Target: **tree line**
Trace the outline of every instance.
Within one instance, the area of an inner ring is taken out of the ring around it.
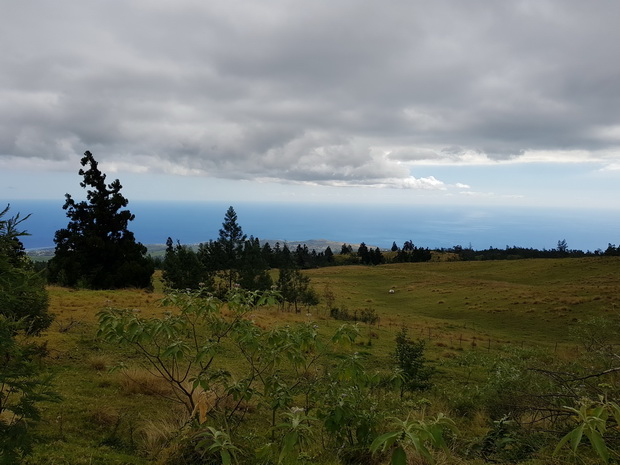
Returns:
[[[300,257],[295,257],[286,246],[281,248],[278,243],[273,250],[268,243],[262,246],[257,238],[246,236],[238,223],[236,211],[231,205],[226,213],[218,239],[199,244],[197,250],[168,238],[164,257],[161,263],[163,283],[170,289],[203,290],[223,298],[237,287],[250,291],[266,291],[275,287],[280,291],[283,307],[285,303],[299,312],[301,305],[314,305],[318,303],[318,296],[310,286],[310,279],[301,273]],[[278,268],[278,277],[275,283],[270,272],[272,267]]]
[[[565,258],[574,258],[604,256],[620,256],[620,249],[611,244],[608,247],[605,251],[598,249],[593,252],[576,249],[569,249],[566,239],[558,240],[557,247],[549,249],[538,249],[507,245],[504,249],[491,247],[481,250],[476,250],[471,247],[463,247],[459,245],[449,248],[438,249],[438,252],[452,254],[457,260],[468,261],[501,260],[528,259]]]
[[[218,239],[198,244],[196,248],[176,242],[168,237],[164,259],[156,261],[156,266],[164,270],[164,276],[175,289],[186,288],[196,289],[200,282],[211,285],[216,274],[225,275],[228,289],[235,281],[247,290],[267,290],[272,284],[264,272],[273,269],[308,269],[328,266],[357,264],[376,265],[392,262],[419,262],[431,260],[431,250],[415,247],[411,241],[406,241],[402,249],[394,245],[395,254],[386,257],[379,247],[369,248],[363,241],[355,252],[353,246],[345,243],[341,247],[339,254],[335,254],[329,245],[324,251],[318,252],[304,244],[299,244],[291,250],[286,244],[263,242],[253,236],[245,236],[237,222],[237,216],[232,205],[226,213]],[[231,235],[227,231],[237,231],[237,235]]]

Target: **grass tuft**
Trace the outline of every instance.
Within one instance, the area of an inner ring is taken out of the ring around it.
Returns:
[[[118,423],[119,419],[119,412],[115,408],[104,406],[100,407],[96,407],[91,413],[90,416],[90,420],[93,424],[104,427],[112,427]]]
[[[145,455],[151,457],[157,457],[163,450],[167,448],[170,444],[180,433],[183,428],[190,420],[186,410],[182,408],[178,408],[165,415],[155,419],[148,419],[143,422],[139,428],[138,435],[138,449]]]
[[[90,368],[98,372],[102,372],[107,370],[109,366],[109,360],[107,356],[101,355],[94,355],[89,358],[88,363]]]
[[[122,370],[119,374],[119,383],[124,393],[130,395],[134,395],[139,394],[151,396],[166,396],[172,393],[172,389],[168,382],[163,379],[158,377],[144,369],[132,368]]]

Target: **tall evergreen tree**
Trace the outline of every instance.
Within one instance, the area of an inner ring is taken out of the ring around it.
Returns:
[[[263,246],[261,252],[263,258],[267,263],[270,266],[268,267],[272,267],[276,266],[274,264],[275,260],[274,251],[271,246],[267,241]]]
[[[223,277],[229,289],[231,289],[235,281],[239,275],[240,260],[244,242],[247,238],[237,220],[237,214],[231,205],[226,212],[222,227],[219,231],[219,235],[218,242],[222,249],[222,262],[220,268],[223,272]]]
[[[270,261],[270,266],[273,268],[279,268],[282,258],[282,250],[279,242],[276,242],[273,249],[272,257]]]
[[[359,247],[357,253],[358,256],[360,257],[361,263],[366,264],[370,264],[371,262],[371,258],[370,253],[368,248],[364,242],[362,242]]]
[[[326,263],[328,264],[332,264],[334,261],[334,255],[332,250],[330,246],[327,246],[324,253]]]
[[[54,241],[56,245],[55,255],[49,262],[49,281],[63,285],[102,289],[129,287],[145,288],[151,286],[151,277],[154,270],[153,264],[146,254],[146,247],[136,241],[133,233],[127,229],[134,216],[129,210],[123,209],[128,205],[128,201],[120,192],[122,188],[119,180],[106,184],[106,175],[99,170],[98,164],[91,153],[87,151],[81,161],[81,165],[88,168],[79,170],[79,174],[84,177],[79,186],[87,189],[87,201],[76,202],[68,193],[63,208],[70,220],[66,228],[56,231]]]

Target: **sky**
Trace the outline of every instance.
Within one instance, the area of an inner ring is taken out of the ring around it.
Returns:
[[[91,151],[110,180],[119,177],[129,200],[178,200],[395,204],[619,209],[620,187],[620,63],[617,46],[620,42],[620,2],[569,0],[494,1],[342,0],[327,1],[269,0],[258,2],[199,0],[54,0],[6,0],[0,20],[0,199],[59,198],[68,192],[79,198],[79,161],[84,151]]]

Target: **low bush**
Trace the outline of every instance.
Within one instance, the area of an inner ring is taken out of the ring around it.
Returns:
[[[334,319],[344,321],[357,321],[370,324],[375,324],[379,321],[379,317],[374,309],[370,308],[366,308],[358,310],[354,310],[351,312],[345,307],[340,308],[336,307],[332,307],[330,310],[330,316]]]

